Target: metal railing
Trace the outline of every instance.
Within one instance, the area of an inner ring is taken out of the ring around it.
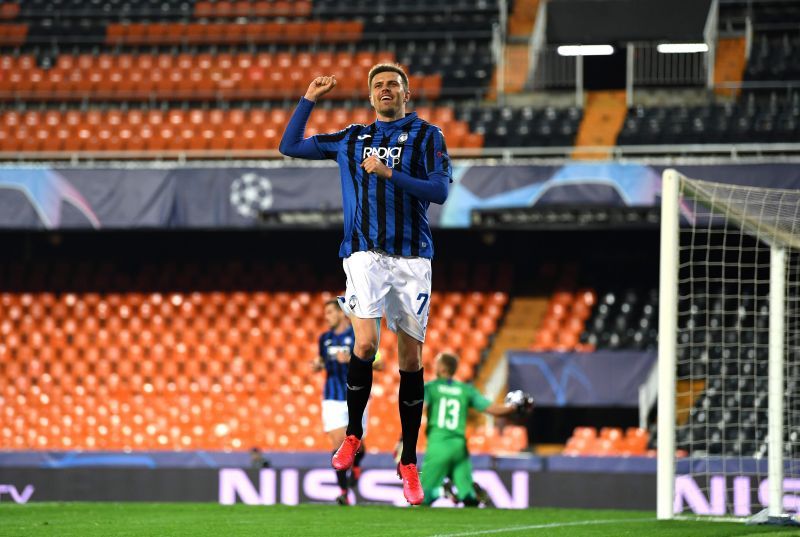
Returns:
[[[706,160],[731,162],[764,160],[772,162],[785,158],[796,162],[800,157],[800,143],[782,143],[766,144],[751,143],[747,144],[680,144],[658,145],[589,146],[482,148],[454,148],[449,151],[450,156],[456,159],[475,159],[487,163],[506,163],[523,159],[536,159],[570,161],[577,152],[581,155],[580,159],[592,160],[639,161],[658,159],[669,161],[689,159],[699,162]],[[0,166],[23,162],[58,162],[76,164],[91,162],[126,161],[135,166],[137,161],[154,163],[163,162],[214,162],[259,161],[266,165],[278,165],[286,158],[276,150],[161,150],[157,151],[112,151],[0,152]],[[292,160],[292,165],[300,165],[298,161]],[[313,165],[331,165],[323,163]]]

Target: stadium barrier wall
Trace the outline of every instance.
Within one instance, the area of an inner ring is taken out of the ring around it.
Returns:
[[[227,162],[198,164],[126,163],[60,167],[11,165],[0,167],[0,228],[15,229],[249,229],[271,224],[294,226],[341,226],[340,181],[337,168],[327,163],[307,166],[268,161],[238,165]],[[431,205],[427,216],[434,227],[469,227],[473,210],[574,204],[605,207],[645,207],[659,204],[662,166],[611,162],[569,163],[562,165],[511,164],[491,165],[463,162],[454,164],[453,183],[445,206]],[[791,163],[768,164],[685,165],[676,167],[684,174],[709,180],[792,189],[800,189],[800,167]]]
[[[134,468],[66,468],[62,469],[6,468],[0,470],[0,502],[24,503],[46,501],[185,502],[215,502],[227,505],[236,503],[262,505],[333,502],[339,494],[335,473],[329,468],[287,468],[258,469],[236,468],[206,469],[171,468],[148,469]],[[571,471],[475,470],[475,480],[485,488],[496,507],[516,509],[548,507],[654,510],[656,472]],[[768,502],[768,482],[765,478],[756,486],[751,487],[753,476],[724,474],[704,476],[677,475],[676,481],[675,512],[682,512],[685,508],[697,515],[746,516],[760,511]],[[406,505],[395,470],[373,468],[364,470],[356,492],[351,492],[351,502],[359,504]],[[784,479],[784,507],[791,512],[800,512],[800,479]],[[453,506],[447,500],[438,500],[435,506]]]
[[[0,471],[0,502],[24,503],[46,501],[185,502],[217,502],[221,504],[239,503],[261,505],[331,502],[340,494],[334,470],[327,468],[246,469],[242,468],[196,469],[74,468],[64,469],[7,468]],[[561,473],[491,470],[475,470],[475,480],[484,487],[496,507],[520,509],[539,506],[635,509],[652,509],[655,501],[655,474]],[[353,503],[407,506],[395,468],[373,469],[364,470],[359,481],[357,493],[351,493]],[[436,505],[452,505],[446,500],[439,500]]]
[[[252,468],[249,453],[189,452],[94,453],[90,452],[5,452],[0,455],[0,502],[24,503],[46,501],[138,501],[239,503],[257,505],[332,502],[339,494],[335,474],[327,464],[328,453],[264,453],[270,467]],[[477,454],[473,459],[475,480],[487,490],[495,505],[502,508],[562,507],[654,510],[656,502],[656,460],[648,457],[497,457]],[[768,482],[752,483],[758,465],[766,465],[765,460],[713,459],[680,459],[677,465],[674,507],[677,513],[686,509],[698,515],[743,516],[759,512],[768,502]],[[406,505],[390,454],[373,454],[366,458],[364,471],[351,501],[364,504]],[[800,512],[800,479],[785,478],[783,506],[787,511]],[[452,504],[440,499],[436,505],[446,507]]]

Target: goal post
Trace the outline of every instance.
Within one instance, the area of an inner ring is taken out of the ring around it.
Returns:
[[[678,290],[679,212],[678,207],[680,178],[676,171],[670,169],[663,172],[660,242],[659,309],[658,378],[658,389],[659,393],[657,407],[658,424],[657,437],[657,518],[668,519],[673,517],[674,478],[675,474],[675,436],[676,346]]]
[[[662,176],[659,327],[659,390],[657,436],[657,518],[668,519],[685,514],[746,518],[768,508],[760,517],[766,522],[788,523],[800,508],[800,495],[784,496],[787,483],[791,493],[800,493],[800,270],[800,191],[743,186],[690,179],[669,168]]]

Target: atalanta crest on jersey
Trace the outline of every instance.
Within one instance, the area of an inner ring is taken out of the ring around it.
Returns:
[[[397,140],[397,143],[402,145],[408,138],[408,133],[404,132],[400,134]]]

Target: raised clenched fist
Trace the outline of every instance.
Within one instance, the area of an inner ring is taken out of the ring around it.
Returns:
[[[323,76],[317,77],[311,82],[305,95],[305,98],[312,101],[316,101],[320,97],[328,92],[336,86],[336,78],[332,75],[328,76]]]

